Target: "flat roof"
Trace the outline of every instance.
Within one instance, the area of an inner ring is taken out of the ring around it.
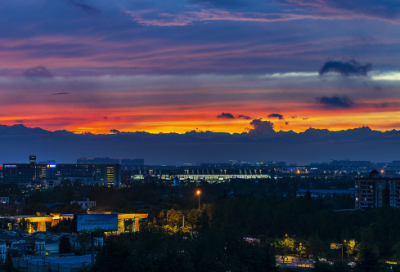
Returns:
[[[400,178],[383,177],[379,177],[375,178],[371,177],[373,178],[355,178],[355,180],[363,180],[368,181],[383,180],[399,180],[400,182]]]
[[[310,193],[354,193],[354,188],[351,188],[347,190],[339,189],[310,189]],[[297,193],[298,192],[307,192],[307,189],[298,189]]]
[[[73,256],[54,258],[46,258],[45,260],[40,258],[36,259],[29,260],[28,262],[33,263],[35,264],[39,262],[42,263],[45,261],[46,263],[50,263],[65,264],[71,265],[74,264],[79,265],[80,268],[82,265],[82,263],[87,263],[85,264],[90,265],[91,263],[91,255],[84,255],[82,256]]]
[[[20,241],[22,240],[26,242],[29,241],[31,242],[41,240],[41,241],[45,241],[46,244],[58,244],[58,242],[47,238],[44,239],[33,236],[22,236],[16,235],[0,234],[0,240],[5,241],[3,242],[12,241]]]

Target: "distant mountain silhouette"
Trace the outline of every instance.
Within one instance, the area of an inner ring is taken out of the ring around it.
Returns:
[[[395,151],[400,148],[400,131],[394,130],[385,132],[375,131],[367,127],[356,128],[342,131],[333,131],[310,128],[299,134],[292,131],[271,133],[274,130],[264,128],[256,133],[235,133],[199,132],[193,131],[182,134],[173,133],[155,134],[144,132],[118,132],[111,134],[96,135],[91,133],[81,134],[75,134],[66,130],[53,132],[38,128],[29,128],[20,124],[11,126],[0,125],[0,162],[28,162],[28,154],[36,154],[39,160],[54,159],[58,162],[75,162],[78,157],[85,156],[89,157],[104,156],[123,158],[144,157],[146,164],[155,164],[193,162],[224,162],[231,159],[247,161],[260,161],[277,160],[304,164],[312,162],[327,162],[331,159],[343,159],[381,161],[390,161],[400,159]]]

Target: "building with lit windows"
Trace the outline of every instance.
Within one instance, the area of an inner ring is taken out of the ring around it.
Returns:
[[[40,181],[41,179],[45,179],[47,174],[47,165],[41,164],[3,164],[3,182],[10,183],[8,182],[28,183],[36,180]]]
[[[3,164],[3,182],[8,183],[12,182],[21,183],[42,182],[58,180],[62,181],[63,180],[79,181],[85,184],[98,184],[102,186],[119,186],[121,181],[121,164],[34,164],[30,163],[28,164]]]
[[[390,178],[382,177],[378,171],[374,170],[370,173],[368,178],[355,178],[355,209],[363,210],[367,208],[372,208],[381,207],[385,205],[389,205],[393,207],[400,207],[400,178]]]

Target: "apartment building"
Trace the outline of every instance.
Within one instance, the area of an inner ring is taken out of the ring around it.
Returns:
[[[390,178],[382,177],[378,171],[374,170],[370,173],[368,178],[355,178],[355,209],[366,210],[364,209],[370,208],[381,207],[385,205],[389,205],[395,207],[400,206],[400,178]]]

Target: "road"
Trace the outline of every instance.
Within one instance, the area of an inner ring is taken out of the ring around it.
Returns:
[[[288,255],[283,257],[285,257],[285,259],[283,263],[282,256],[278,255],[275,256],[276,260],[276,263],[284,267],[285,266],[287,266],[292,267],[290,266],[303,267],[311,268],[313,267],[313,263],[308,262],[309,259],[303,259],[302,261],[297,257]]]

